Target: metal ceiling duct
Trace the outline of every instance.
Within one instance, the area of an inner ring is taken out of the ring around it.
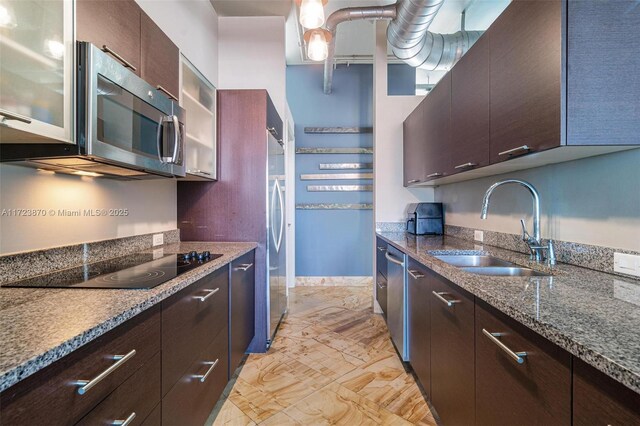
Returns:
[[[389,25],[387,32],[388,40],[394,55],[409,65],[430,70],[442,69],[446,70],[451,68],[478,39],[482,35],[483,31],[461,31],[451,34],[440,34],[429,32],[428,28],[445,0],[397,0],[397,16]]]
[[[328,46],[328,56],[325,61],[324,72],[324,94],[331,94],[334,65],[336,31],[337,25],[346,21],[366,19],[391,19],[387,32],[387,37],[393,53],[396,57],[411,66],[432,70],[449,70],[479,38],[484,33],[480,31],[461,31],[451,34],[440,34],[429,32],[428,29],[445,0],[399,0],[396,4],[380,7],[362,7],[341,9],[331,14],[326,22],[326,28],[333,36]]]
[[[335,44],[337,27],[340,23],[355,20],[370,20],[393,19],[396,17],[396,4],[385,6],[357,7],[340,9],[334,12],[327,18],[325,28],[331,33],[332,38],[328,45],[328,55],[325,61],[324,68],[324,94],[330,94],[332,89],[332,81],[334,68]]]

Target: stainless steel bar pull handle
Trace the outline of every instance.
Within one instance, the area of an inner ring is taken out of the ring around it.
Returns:
[[[403,266],[404,266],[404,262],[396,259],[387,252],[385,254],[386,259],[398,265]]]
[[[179,99],[161,85],[157,85],[156,88],[160,91],[167,95],[170,99],[177,101]]]
[[[186,172],[190,173],[194,173],[208,175],[212,175],[210,174],[212,173],[197,169],[195,170],[189,170]]]
[[[527,355],[527,352],[516,352],[512,350],[508,347],[498,338],[505,333],[494,333],[490,332],[483,328],[482,331],[484,335],[488,337],[488,338],[505,352],[519,364],[523,364]]]
[[[425,276],[425,275],[416,270],[408,270],[408,273],[412,278],[417,279],[424,278]]]
[[[209,298],[215,294],[221,289],[219,288],[215,288],[217,289],[205,289],[204,291],[208,292],[206,295],[202,296],[194,296],[193,298],[198,300],[202,302],[206,301]]]
[[[454,167],[454,169],[461,169],[470,168],[474,167],[478,165],[477,163],[468,162],[468,163],[461,164]]]
[[[26,116],[16,113],[11,112],[3,109],[0,109],[0,116],[4,116],[4,120],[12,120],[19,121],[28,124],[32,123],[32,119]]]
[[[216,361],[210,362],[204,362],[204,365],[208,365],[210,366],[204,375],[194,375],[193,377],[197,379],[199,379],[199,381],[203,383],[214,369],[218,363],[219,359],[214,360]]]
[[[118,426],[129,426],[133,421],[136,417],[136,413],[132,412],[125,420],[114,420],[111,424],[111,425]]]
[[[436,298],[437,298],[444,303],[449,307],[451,307],[455,304],[460,303],[460,302],[461,301],[452,299],[453,300],[449,300],[442,296],[449,294],[445,292],[440,292],[432,291],[432,292]]]
[[[242,264],[239,266],[234,268],[234,271],[246,271],[252,267],[253,265],[253,263],[248,263],[250,264]]]
[[[421,181],[420,179],[413,179],[411,180],[410,180],[406,183],[410,184],[417,183]]]
[[[508,155],[513,155],[519,152],[520,151],[524,151],[523,153],[531,150],[531,148],[526,145],[525,145],[518,147],[501,152],[498,153],[499,156]]]
[[[95,386],[104,379],[130,359],[136,354],[136,350],[134,349],[125,355],[115,355],[111,357],[112,359],[118,361],[112,365],[94,378],[90,380],[79,380],[74,383],[79,386],[80,386],[77,391],[79,395],[84,395],[88,391]]]
[[[377,247],[378,250],[382,252],[386,252],[387,250],[387,248],[383,246],[381,246]]]
[[[120,55],[114,51],[106,45],[103,45],[101,50],[109,54],[115,58],[119,61],[127,68],[129,68],[134,71],[138,71],[136,70],[138,69]]]
[[[434,173],[427,175],[428,178],[437,177],[443,176],[445,174],[437,172],[435,173]]]
[[[383,289],[385,289],[387,286],[386,285],[384,286],[380,284],[382,283],[378,282],[377,283],[378,288]]]

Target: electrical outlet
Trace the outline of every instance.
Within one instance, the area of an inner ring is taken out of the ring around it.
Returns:
[[[640,277],[640,256],[621,253],[614,253],[614,271],[617,272],[631,275]]]
[[[479,230],[475,230],[474,233],[474,240],[479,242],[483,242],[483,237],[484,239],[483,232],[484,231]]]
[[[164,241],[164,236],[161,232],[160,234],[154,234],[153,237],[153,246],[163,245]]]

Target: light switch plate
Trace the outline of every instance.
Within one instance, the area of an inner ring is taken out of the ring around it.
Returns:
[[[614,253],[614,271],[617,272],[631,275],[640,277],[640,256],[633,255],[621,253]]]
[[[162,233],[158,234],[154,234],[153,237],[153,246],[163,245],[164,241],[164,237]]]
[[[474,240],[479,242],[483,242],[484,235],[483,231],[479,230],[475,230],[474,233]]]

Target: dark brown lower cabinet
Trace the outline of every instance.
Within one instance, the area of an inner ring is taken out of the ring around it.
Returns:
[[[217,402],[228,381],[228,335],[226,330],[221,330],[218,335],[185,371],[180,379],[162,400],[162,424],[167,426],[186,425],[203,425]]]
[[[477,300],[476,308],[476,425],[571,425],[571,355],[551,342],[483,302]]]
[[[613,425],[640,425],[640,394],[636,393],[580,360],[574,359],[573,368],[573,425],[578,426]]]
[[[230,293],[230,315],[229,346],[230,350],[229,377],[231,376],[240,363],[254,336],[255,326],[255,317],[254,313],[255,309],[255,261],[254,250],[233,261],[231,268]]]
[[[475,421],[475,401],[474,384],[475,380],[474,357],[474,296],[439,275],[429,271],[427,278],[430,286],[431,322],[431,400],[443,424],[448,425],[473,425]]]
[[[408,279],[407,284],[408,298],[408,331],[409,361],[414,372],[427,395],[431,396],[431,301],[430,286],[426,269],[413,259],[408,258]]]
[[[378,271],[376,275],[376,300],[382,310],[384,318],[386,318],[387,308],[387,280],[385,276],[384,276]]]
[[[160,402],[147,417],[142,424],[142,426],[161,426],[161,418],[162,420],[161,408],[162,404]]]

